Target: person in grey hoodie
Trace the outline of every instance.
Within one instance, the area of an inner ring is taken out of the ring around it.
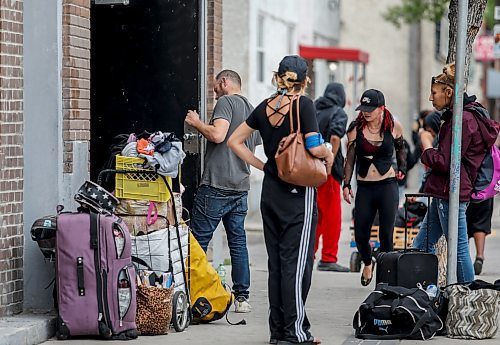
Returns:
[[[327,271],[348,272],[349,268],[339,265],[337,262],[338,244],[341,231],[341,190],[340,186],[343,176],[343,172],[344,158],[340,149],[340,144],[341,138],[346,134],[347,116],[343,109],[345,105],[346,99],[344,88],[342,84],[333,82],[328,84],[325,90],[324,95],[315,101],[315,105],[319,130],[325,142],[330,144],[330,147],[334,156],[334,163],[332,169],[332,173],[326,182],[318,188],[317,200],[318,210],[318,223],[316,233],[315,247],[314,252],[317,252],[320,237],[322,237],[322,246],[321,257],[317,267],[318,270]]]

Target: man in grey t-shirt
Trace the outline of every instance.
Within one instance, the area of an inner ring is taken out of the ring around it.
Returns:
[[[207,140],[207,145],[205,157],[205,169],[194,202],[191,220],[190,224],[195,237],[203,249],[206,250],[216,228],[222,219],[226,231],[232,266],[233,291],[236,298],[235,307],[235,312],[251,312],[251,307],[248,301],[250,281],[249,263],[244,222],[247,211],[247,198],[250,185],[249,181],[250,169],[249,165],[237,157],[227,146],[227,140],[238,126],[246,120],[253,108],[246,98],[240,95],[241,91],[241,79],[236,72],[229,70],[223,70],[216,76],[214,90],[217,101],[212,117],[207,125],[201,121],[196,111],[188,111],[185,121],[199,131]],[[246,143],[249,149],[254,151],[256,145],[261,144],[260,136],[256,135],[248,139]]]

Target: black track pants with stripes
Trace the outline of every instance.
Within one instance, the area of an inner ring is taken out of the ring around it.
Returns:
[[[309,187],[293,187],[266,175],[263,182],[261,204],[265,242],[268,255],[268,291],[270,308],[269,315],[270,334],[271,338],[295,342],[304,342],[312,339],[309,329],[310,325],[304,307],[311,283],[313,264],[315,233],[317,221],[316,189]]]

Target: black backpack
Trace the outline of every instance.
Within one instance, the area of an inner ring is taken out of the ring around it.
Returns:
[[[362,339],[413,339],[426,340],[432,338],[437,332],[443,328],[443,323],[432,307],[432,301],[424,290],[420,288],[413,288],[409,289],[404,287],[390,286],[385,283],[378,283],[375,289],[360,306],[354,316],[353,325],[356,337]]]

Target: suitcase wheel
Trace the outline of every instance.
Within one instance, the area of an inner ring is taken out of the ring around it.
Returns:
[[[69,330],[65,323],[61,318],[59,315],[56,322],[56,336],[58,340],[66,340],[69,338],[70,334]]]
[[[67,340],[68,338],[68,334],[65,334],[58,331],[56,331],[56,336],[58,340]]]
[[[352,253],[350,259],[350,271],[353,272],[360,272],[361,268],[361,257],[359,253],[360,252],[355,251],[353,252]]]
[[[176,291],[174,294],[173,299],[172,323],[174,328],[177,332],[181,332],[185,330],[189,323],[189,307],[187,298],[186,294],[182,291]]]

